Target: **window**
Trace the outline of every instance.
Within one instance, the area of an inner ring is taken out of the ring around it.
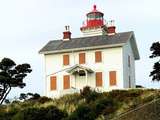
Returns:
[[[69,55],[63,55],[63,65],[69,65]]]
[[[96,87],[101,87],[102,85],[102,72],[96,72]]]
[[[79,53],[79,64],[85,64],[85,53]]]
[[[116,71],[110,71],[109,73],[110,85],[111,86],[113,86],[117,84],[116,81],[117,83],[116,76]]]
[[[102,62],[102,55],[101,51],[96,51],[95,54],[95,62]]]
[[[63,88],[65,89],[69,89],[70,87],[70,76],[68,75],[64,75],[63,78],[63,84],[64,84]]]
[[[128,67],[130,67],[131,62],[130,58],[131,59],[129,55],[128,56]]]
[[[56,80],[57,82],[56,78],[57,80],[56,76],[51,76],[50,79],[50,90],[56,90],[57,89],[57,85],[55,84],[57,84]]]
[[[79,72],[79,76],[85,76],[86,75],[84,70],[80,70]]]

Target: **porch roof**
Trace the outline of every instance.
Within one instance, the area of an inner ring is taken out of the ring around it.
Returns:
[[[82,70],[89,72],[87,73],[91,73],[95,72],[91,69],[87,67],[77,64],[75,65],[72,67],[71,67],[65,71],[71,74],[75,74],[73,73],[78,72]]]

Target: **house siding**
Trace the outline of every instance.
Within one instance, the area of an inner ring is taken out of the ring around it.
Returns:
[[[86,84],[85,77],[85,76],[81,76],[75,75],[77,76],[70,75],[70,83],[70,87],[74,87],[78,89],[82,89],[84,86],[88,85],[92,87],[96,88],[96,72],[100,72],[104,73],[102,75],[102,87],[98,87],[103,91],[107,91],[113,89],[117,89],[122,88],[124,87],[123,78],[123,63],[122,59],[123,59],[122,51],[122,47],[114,47],[116,48],[98,49],[99,50],[97,51],[101,51],[102,62],[98,63],[95,63],[95,53],[97,50],[91,50],[75,52],[65,53],[66,54],[70,56],[70,64],[66,66],[63,65],[63,53],[59,54],[51,54],[45,55],[45,68],[46,72],[45,75],[47,87],[46,90],[46,96],[51,97],[57,97],[61,96],[61,92],[64,90],[63,87],[63,76],[67,74],[69,75],[66,71],[64,71],[66,68],[74,66],[75,64],[79,64],[79,54],[81,53],[85,53],[85,64],[82,65],[85,66],[93,70],[95,72],[91,74],[88,74],[88,81]],[[117,71],[117,85],[115,86],[110,86],[109,83],[109,71]],[[50,85],[49,78],[50,77],[48,76],[55,75],[57,76],[57,87],[56,91],[50,91],[49,87]],[[61,72],[56,73],[58,72],[56,71],[61,71]],[[76,77],[76,82],[75,80]]]
[[[133,53],[131,46],[130,40],[124,45],[123,50],[123,69],[124,83],[124,88],[130,88],[128,87],[135,88],[136,85],[135,80],[135,61]],[[128,64],[129,60],[128,62],[128,56],[131,56],[129,57],[130,59],[130,67]],[[130,76],[130,80],[131,84],[129,86],[129,78]]]

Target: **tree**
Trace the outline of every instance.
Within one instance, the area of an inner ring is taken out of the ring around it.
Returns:
[[[24,94],[26,93],[21,93],[19,97],[20,100],[38,100],[41,96],[37,93],[30,93]]]
[[[153,71],[151,71],[150,76],[151,76],[153,81],[160,81],[160,60],[158,60],[155,64],[154,62]],[[153,43],[150,49],[152,52],[152,56],[151,54],[150,58],[160,57],[160,43],[158,42],[154,42],[156,43]]]
[[[27,75],[29,73],[32,71],[31,66],[28,64],[27,63],[23,64],[16,65],[16,63],[12,60],[8,58],[3,58],[0,63],[0,104],[4,103],[2,102],[4,101],[11,90],[12,87],[18,87],[22,88],[26,86],[26,85],[23,81],[24,79]]]

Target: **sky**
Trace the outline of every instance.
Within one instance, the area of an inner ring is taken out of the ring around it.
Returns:
[[[54,40],[63,38],[62,34],[65,25],[69,25],[72,33],[72,37],[81,37],[83,33],[79,32],[83,22],[86,18],[86,13],[92,10],[93,5],[96,4],[98,10],[104,13],[104,17],[106,21],[115,20],[116,32],[134,31],[140,55],[141,59],[138,61],[136,61],[136,84],[144,86],[150,88],[158,88],[160,85],[160,83],[152,82],[149,76],[150,72],[152,69],[153,63],[157,60],[150,59],[149,56],[151,55],[150,48],[153,42],[159,41],[160,39],[159,29],[160,25],[160,13],[159,15],[160,7],[160,0],[0,0],[0,59],[7,57],[13,59],[17,64],[28,63],[32,65],[33,72],[27,76],[24,81],[28,84],[25,88],[21,89],[14,88],[9,95],[9,97],[19,96],[20,93],[25,92],[23,93],[29,92],[38,93],[44,96],[44,62],[43,55],[41,55],[37,52],[50,40]]]

